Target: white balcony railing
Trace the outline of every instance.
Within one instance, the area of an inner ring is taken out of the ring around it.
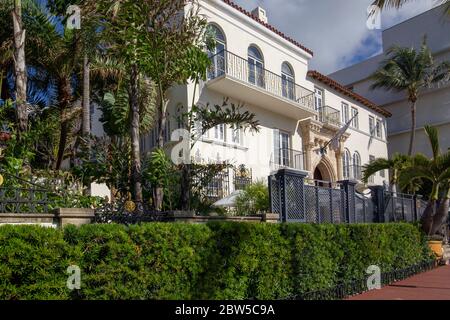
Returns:
[[[276,74],[250,62],[249,61],[226,50],[224,50],[210,57],[212,63],[208,71],[208,79],[212,80],[220,77],[226,75],[249,84],[260,88],[278,97],[292,101],[307,109],[314,110],[314,93],[310,90]]]
[[[273,171],[286,168],[289,169],[304,170],[304,152],[287,148],[282,148],[274,151],[271,156],[270,165],[271,170]]]
[[[324,106],[320,108],[319,109],[319,121],[326,124],[330,124],[339,127],[341,126],[341,118],[340,111],[329,106]]]

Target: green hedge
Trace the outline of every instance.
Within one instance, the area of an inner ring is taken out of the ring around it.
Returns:
[[[64,231],[33,226],[0,226],[0,299],[253,299],[286,299],[307,292],[330,287],[344,281],[364,277],[368,266],[374,264],[380,266],[384,272],[407,267],[428,260],[431,256],[424,237],[417,226],[406,224],[323,225],[291,224],[213,223],[202,225],[154,223],[127,227],[119,225],[88,225],[78,228],[69,226]],[[69,291],[66,287],[67,276],[66,270],[69,265],[78,265],[81,269],[81,290]]]

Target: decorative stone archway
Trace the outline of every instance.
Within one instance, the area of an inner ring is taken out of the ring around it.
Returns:
[[[328,146],[326,155],[321,155],[319,151],[321,147],[322,147],[336,135],[340,128],[339,126],[329,124],[310,118],[298,122],[300,123],[299,128],[303,143],[303,148],[305,160],[305,170],[309,172],[309,177],[314,178],[315,169],[319,169],[323,180],[335,182],[333,181],[343,180],[342,173],[342,156],[344,147],[344,143],[350,135],[349,133],[345,133],[340,140],[339,146],[336,150]]]
[[[332,163],[328,158],[328,157],[324,156],[314,168],[313,174],[313,178],[318,180],[329,181],[337,181],[337,177]],[[315,178],[319,176],[316,174],[320,174],[321,179]]]

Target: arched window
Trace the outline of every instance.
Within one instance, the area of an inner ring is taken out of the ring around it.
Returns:
[[[353,155],[353,178],[359,180],[361,180],[362,177],[361,172],[361,158],[359,153],[357,152],[356,151]]]
[[[348,149],[345,149],[342,157],[343,171],[343,175],[344,179],[349,179],[350,177],[351,156],[351,155]]]
[[[291,66],[286,62],[285,61],[282,65],[282,71],[281,69],[282,79],[282,91],[283,97],[285,97],[291,100],[296,100],[295,95],[295,78],[293,70]]]
[[[226,41],[225,36],[221,29],[217,26],[211,23],[208,27],[208,31],[213,38],[215,42],[215,46],[209,50],[208,54],[212,60],[212,64],[208,73],[209,79],[215,78],[225,74],[226,68]]]
[[[256,46],[253,45],[248,48],[248,67],[249,71],[248,76],[248,81],[251,83],[261,87],[265,87],[264,72],[264,60],[262,55],[260,51]]]

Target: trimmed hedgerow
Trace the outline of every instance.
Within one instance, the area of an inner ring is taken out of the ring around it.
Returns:
[[[120,225],[88,225],[78,228],[70,226],[61,231],[33,226],[0,226],[0,299],[287,299],[312,291],[331,287],[339,283],[364,277],[368,266],[374,264],[380,266],[383,272],[404,268],[429,260],[431,256],[425,239],[418,227],[410,224],[379,224],[331,225],[224,223],[220,222],[201,225],[174,223],[156,223],[137,225],[128,227]],[[67,268],[71,265],[78,265],[81,269],[81,289],[72,292],[66,288]]]

